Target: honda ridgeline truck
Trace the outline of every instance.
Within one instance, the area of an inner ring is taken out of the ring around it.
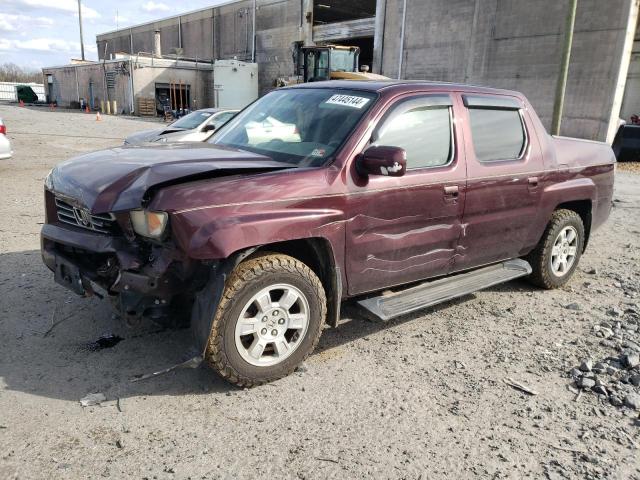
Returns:
[[[43,262],[55,273],[55,280],[82,296],[98,295],[110,298],[123,319],[132,322],[144,316],[162,323],[189,323],[194,338],[193,359],[205,361],[226,379],[239,386],[255,386],[289,374],[314,350],[324,325],[337,326],[342,301],[350,299],[370,316],[385,320],[524,275],[541,288],[558,288],[571,279],[593,231],[607,220],[612,202],[615,159],[611,148],[603,143],[549,136],[527,99],[518,92],[451,84],[380,81],[329,81],[284,88],[269,93],[238,114],[206,143],[126,146],[90,153],[57,165],[45,180],[46,221],[41,232]]]

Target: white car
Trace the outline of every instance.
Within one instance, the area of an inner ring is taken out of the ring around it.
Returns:
[[[209,108],[195,111],[190,113],[161,129],[146,130],[132,135],[123,140],[125,145],[135,145],[148,142],[201,142],[206,140],[218,129],[233,117],[239,110],[235,110]]]
[[[245,128],[250,144],[254,145],[274,141],[278,141],[292,143],[298,143],[302,140],[295,124],[286,123],[279,121],[272,117],[268,117],[260,122],[251,122],[247,124]]]
[[[1,117],[0,120],[0,159],[7,159],[11,157],[13,153],[9,139],[6,136],[6,127]]]

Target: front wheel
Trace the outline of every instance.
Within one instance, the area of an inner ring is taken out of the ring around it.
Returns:
[[[242,387],[249,387],[269,382],[289,374],[312,352],[319,339],[326,314],[326,296],[320,280],[308,266],[290,256],[279,254],[263,254],[240,264],[229,277],[225,290],[214,318],[206,352],[206,359],[210,366],[228,381]]]
[[[529,278],[532,283],[543,288],[550,289],[561,287],[569,281],[575,271],[584,248],[584,242],[585,236],[584,225],[580,216],[574,211],[562,209],[554,212],[540,242],[527,258],[532,267],[532,273]]]

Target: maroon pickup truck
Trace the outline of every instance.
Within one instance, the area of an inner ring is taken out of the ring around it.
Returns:
[[[615,159],[610,147],[601,143],[549,136],[525,97],[516,92],[461,85],[420,82],[375,82],[331,81],[279,89],[254,102],[222,128],[208,143],[126,146],[88,154],[57,165],[45,180],[46,221],[41,233],[43,262],[55,273],[55,279],[78,294],[107,296],[124,319],[133,323],[144,316],[161,323],[190,325],[194,341],[193,361],[204,360],[230,382],[250,387],[287,375],[311,353],[325,324],[337,326],[342,301],[350,298],[367,315],[385,320],[522,276],[544,288],[560,287],[572,277],[592,231],[604,223],[611,209]]]

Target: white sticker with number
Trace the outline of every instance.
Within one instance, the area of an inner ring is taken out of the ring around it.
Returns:
[[[335,94],[324,103],[346,106],[358,109],[362,108],[368,103],[370,99],[368,98],[356,96],[340,94]]]

